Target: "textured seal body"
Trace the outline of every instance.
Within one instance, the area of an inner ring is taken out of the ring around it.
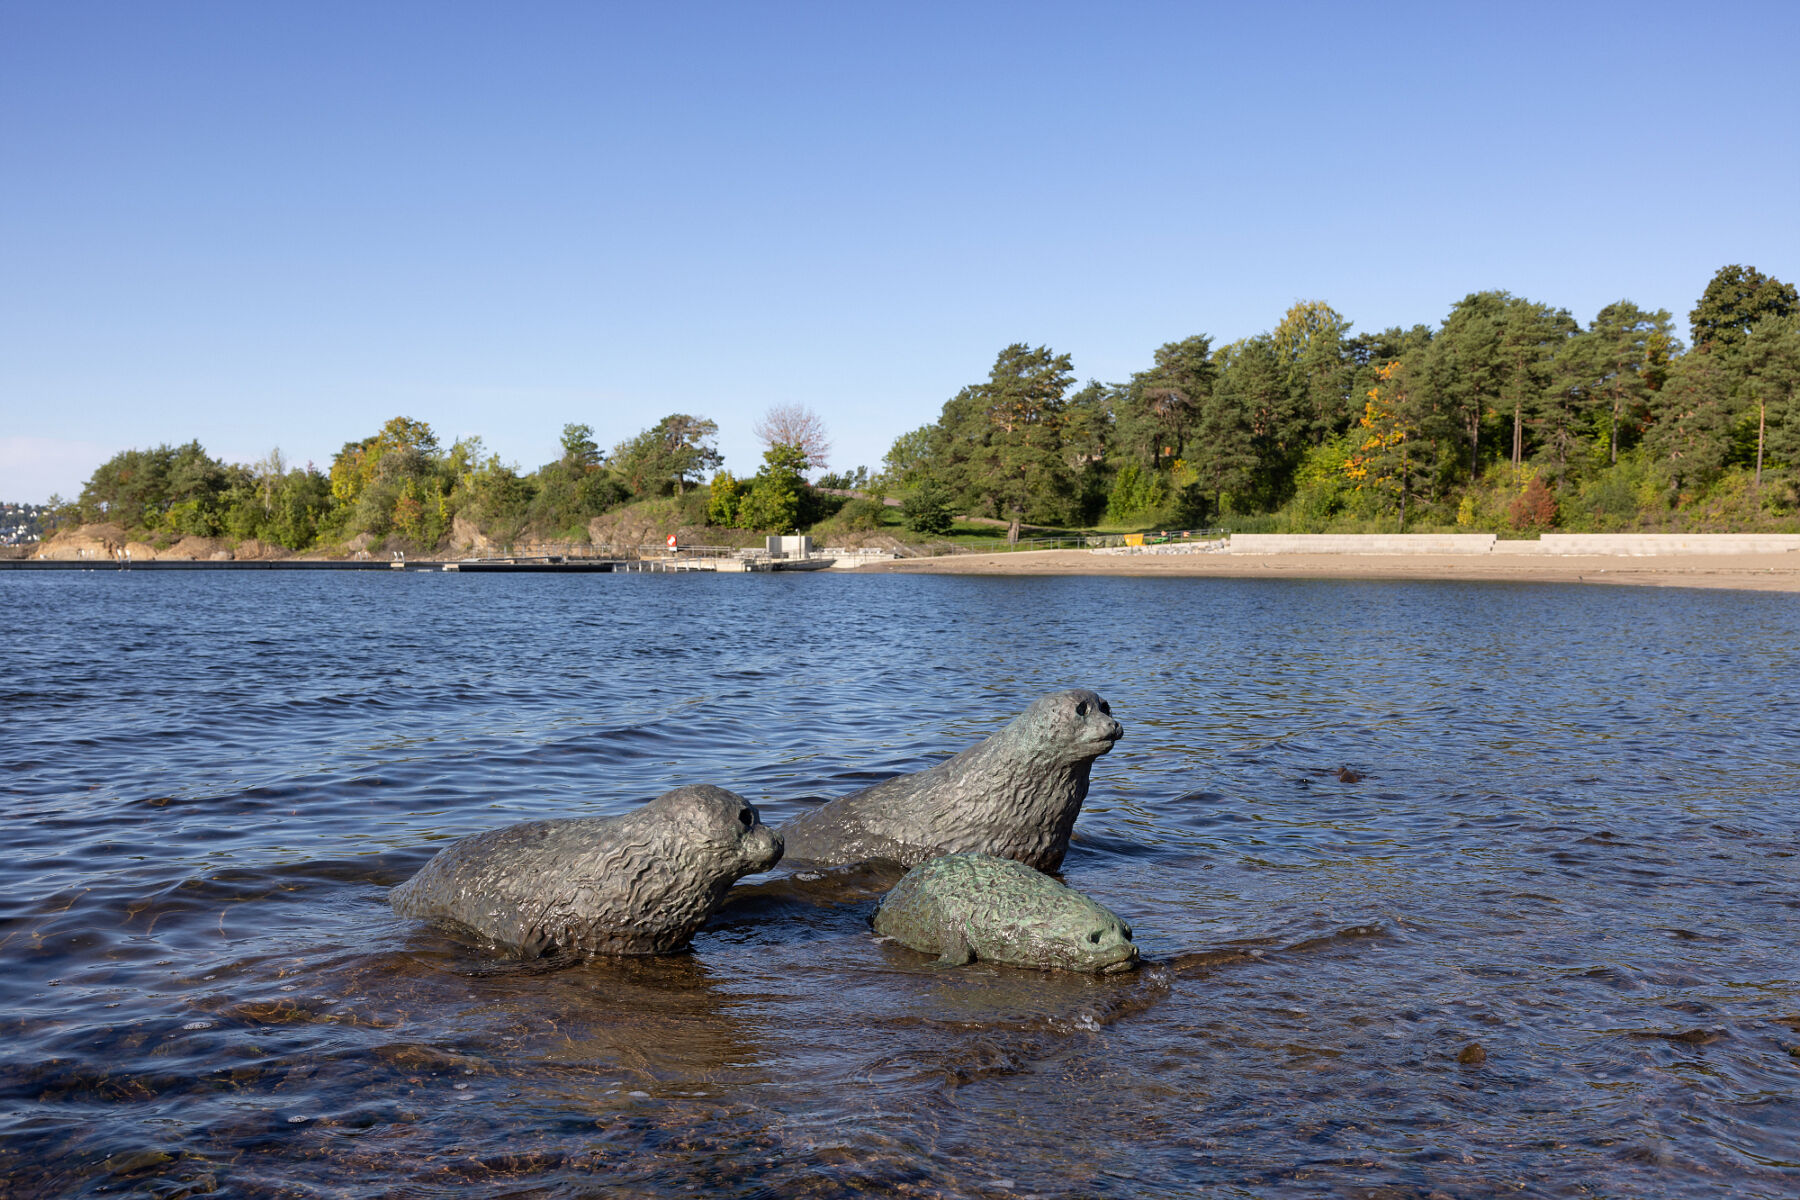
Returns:
[[[756,809],[734,792],[699,784],[669,791],[623,817],[529,821],[460,839],[444,848],[412,878],[390,892],[389,901],[398,914],[455,923],[530,956],[556,948],[624,956],[676,952],[721,904],[731,884],[744,875],[769,869],[782,857],[782,837],[760,822]]]
[[[1093,760],[1109,751],[1123,733],[1108,704],[1093,691],[1076,689],[1043,696],[1002,730],[981,743],[925,771],[892,779],[831,801],[786,823],[781,829],[789,859],[834,866],[882,857],[910,866],[943,854],[976,850],[1011,858],[1045,871],[1058,868],[1066,852],[1072,828],[1087,793]]]
[[[1026,967],[1105,973],[1129,970],[1138,961],[1130,927],[1104,906],[1015,860],[979,853],[942,856],[912,869],[884,898],[873,921],[876,932],[921,952],[938,954],[940,965],[957,965],[976,959]]]

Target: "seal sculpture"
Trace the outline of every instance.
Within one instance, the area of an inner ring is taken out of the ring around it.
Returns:
[[[1130,971],[1139,957],[1128,925],[1104,906],[1016,860],[980,853],[943,856],[913,868],[884,898],[872,921],[876,932],[917,951],[939,955],[937,966],[958,966],[976,959],[1017,966],[1099,973]]]
[[[790,859],[831,866],[884,858],[909,867],[943,854],[976,850],[1015,859],[1043,871],[1055,870],[1064,859],[1073,825],[1087,793],[1093,760],[1109,751],[1123,733],[1105,700],[1091,690],[1075,689],[1042,696],[996,735],[922,772],[901,776],[833,800],[787,822],[781,829]]]
[[[683,948],[698,927],[721,906],[729,887],[742,876],[771,869],[783,856],[782,836],[761,822],[757,810],[738,794],[714,786],[696,785],[669,791],[624,816],[530,821],[472,835],[447,845],[412,878],[389,893],[390,904],[399,915],[454,923],[531,957],[556,949],[619,955],[667,954]]]

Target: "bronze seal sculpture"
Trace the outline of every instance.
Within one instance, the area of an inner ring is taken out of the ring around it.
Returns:
[[[696,785],[669,791],[624,816],[531,821],[465,837],[444,848],[412,878],[389,893],[390,904],[399,915],[454,923],[531,957],[556,949],[600,954],[647,955],[676,952],[723,902],[729,887],[741,876],[770,869],[783,856],[782,836],[761,822],[757,810],[738,794],[714,786]]]
[[[939,857],[912,869],[884,898],[872,921],[875,931],[912,949],[939,956],[937,966],[957,966],[977,959],[1009,965],[1108,974],[1131,970],[1139,958],[1130,927],[1109,909],[1020,862],[977,852]]]
[[[1044,871],[1056,870],[1064,858],[1074,823],[1087,793],[1093,760],[1109,751],[1123,733],[1105,701],[1094,691],[1075,689],[1042,696],[1003,729],[977,745],[922,772],[895,778],[830,801],[781,826],[789,860],[832,866],[882,858],[910,866],[944,854],[975,850],[1014,859]]]

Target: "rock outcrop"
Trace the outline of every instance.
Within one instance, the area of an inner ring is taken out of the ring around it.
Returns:
[[[129,535],[116,523],[100,523],[61,531],[41,544],[31,558],[64,561],[118,561],[128,558],[130,562],[266,560],[290,557],[291,552],[277,544],[248,539],[234,546],[226,539],[188,535],[169,546],[161,547]]]
[[[231,561],[235,556],[230,547],[221,539],[189,535],[183,537],[173,546],[157,555],[158,560],[218,561]]]
[[[607,513],[590,519],[587,530],[590,541],[594,547],[624,550],[664,545],[669,535],[674,534],[682,544],[717,544],[719,532],[702,525],[681,524],[678,520],[647,517],[628,508]]]
[[[459,512],[453,519],[449,548],[451,554],[466,556],[492,556],[501,549],[493,540],[487,537],[477,525]]]
[[[122,554],[128,540],[123,528],[113,523],[102,523],[62,530],[43,542],[32,557],[37,559],[67,561],[92,560],[100,561],[113,560]]]

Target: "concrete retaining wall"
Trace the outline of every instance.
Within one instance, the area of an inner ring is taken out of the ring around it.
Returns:
[[[1233,534],[1228,539],[1228,553],[1265,554],[1303,553],[1380,554],[1428,553],[1433,554],[1484,554],[1490,552],[1497,538],[1491,534]]]
[[[1535,541],[1499,541],[1495,551],[1563,555],[1598,555],[1631,556],[1713,554],[1756,554],[1800,552],[1800,534],[1569,534],[1547,533]]]
[[[1800,534],[1579,534],[1547,533],[1534,540],[1499,540],[1494,534],[1233,534],[1228,538],[1227,552],[1243,554],[1479,554],[1625,556],[1800,553]]]

